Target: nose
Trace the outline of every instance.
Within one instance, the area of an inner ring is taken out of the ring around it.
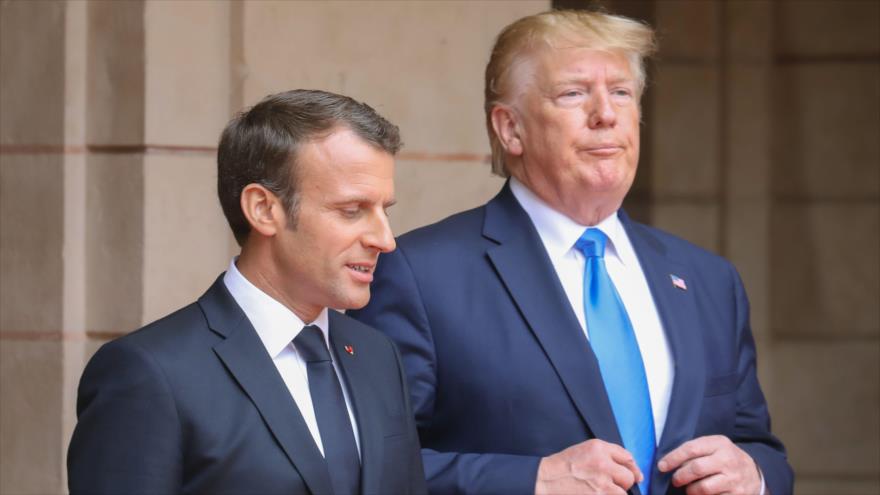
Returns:
[[[376,215],[376,217],[367,234],[364,238],[364,243],[366,247],[376,249],[382,253],[387,253],[393,251],[396,247],[396,242],[392,233],[388,217],[384,210],[380,210]]]
[[[612,103],[611,95],[606,91],[596,91],[588,103],[588,124],[590,128],[613,127],[616,123],[616,111]]]

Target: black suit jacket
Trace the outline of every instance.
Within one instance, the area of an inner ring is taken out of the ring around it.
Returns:
[[[70,493],[136,494],[181,493],[330,494],[333,466],[327,467],[295,403],[253,327],[225,287],[221,276],[198,301],[133,333],[104,345],[88,363],[81,380],[77,404],[78,422],[67,454]],[[399,354],[388,337],[333,310],[329,316],[331,346],[342,370],[359,428],[362,464],[362,489],[365,494],[426,493],[419,448]],[[354,354],[345,353],[344,346],[352,346]]]

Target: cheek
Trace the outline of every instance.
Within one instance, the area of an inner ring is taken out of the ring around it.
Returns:
[[[637,131],[632,139],[631,150],[630,156],[631,154],[632,165],[634,169],[637,166],[640,154],[640,144],[639,135]]]
[[[542,111],[536,112],[535,117],[532,121],[530,127],[530,131],[539,135],[547,135],[551,130],[558,134],[569,134],[574,130],[579,127],[578,123],[579,121],[578,112],[570,110],[564,111]]]
[[[331,230],[325,238],[324,249],[324,256],[336,260],[343,259],[343,262],[347,256],[352,253],[359,244],[362,228],[357,225],[347,225],[343,226],[332,227],[336,230]]]
[[[639,149],[640,127],[639,113],[636,111],[632,111],[622,123],[624,126],[624,132],[626,132],[631,145],[637,150]]]
[[[585,133],[582,127],[569,120],[552,119],[541,123],[542,127],[539,131],[541,138],[540,144],[544,151],[554,156],[562,156],[559,154],[572,152],[578,147],[578,143],[583,140]]]

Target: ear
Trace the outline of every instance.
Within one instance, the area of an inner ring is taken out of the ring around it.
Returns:
[[[253,231],[267,237],[273,236],[286,226],[286,216],[280,200],[277,196],[262,185],[251,183],[244,187],[241,194],[240,203],[243,212]]]
[[[522,155],[523,149],[518,122],[517,116],[515,112],[511,107],[501,104],[497,104],[492,109],[490,113],[490,117],[493,129],[501,144],[507,153],[516,156]]]

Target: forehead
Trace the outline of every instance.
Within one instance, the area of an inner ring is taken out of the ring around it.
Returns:
[[[308,141],[299,149],[297,160],[297,176],[300,183],[331,180],[340,184],[365,174],[384,179],[393,174],[394,159],[391,154],[371,144],[346,127],[337,127],[327,134]]]
[[[613,80],[636,80],[629,58],[622,50],[602,49],[573,45],[562,45],[560,46],[544,46],[531,49],[520,54],[515,60],[510,75],[510,87],[514,92],[513,96],[531,86],[563,83],[569,81],[592,80],[598,78]]]

